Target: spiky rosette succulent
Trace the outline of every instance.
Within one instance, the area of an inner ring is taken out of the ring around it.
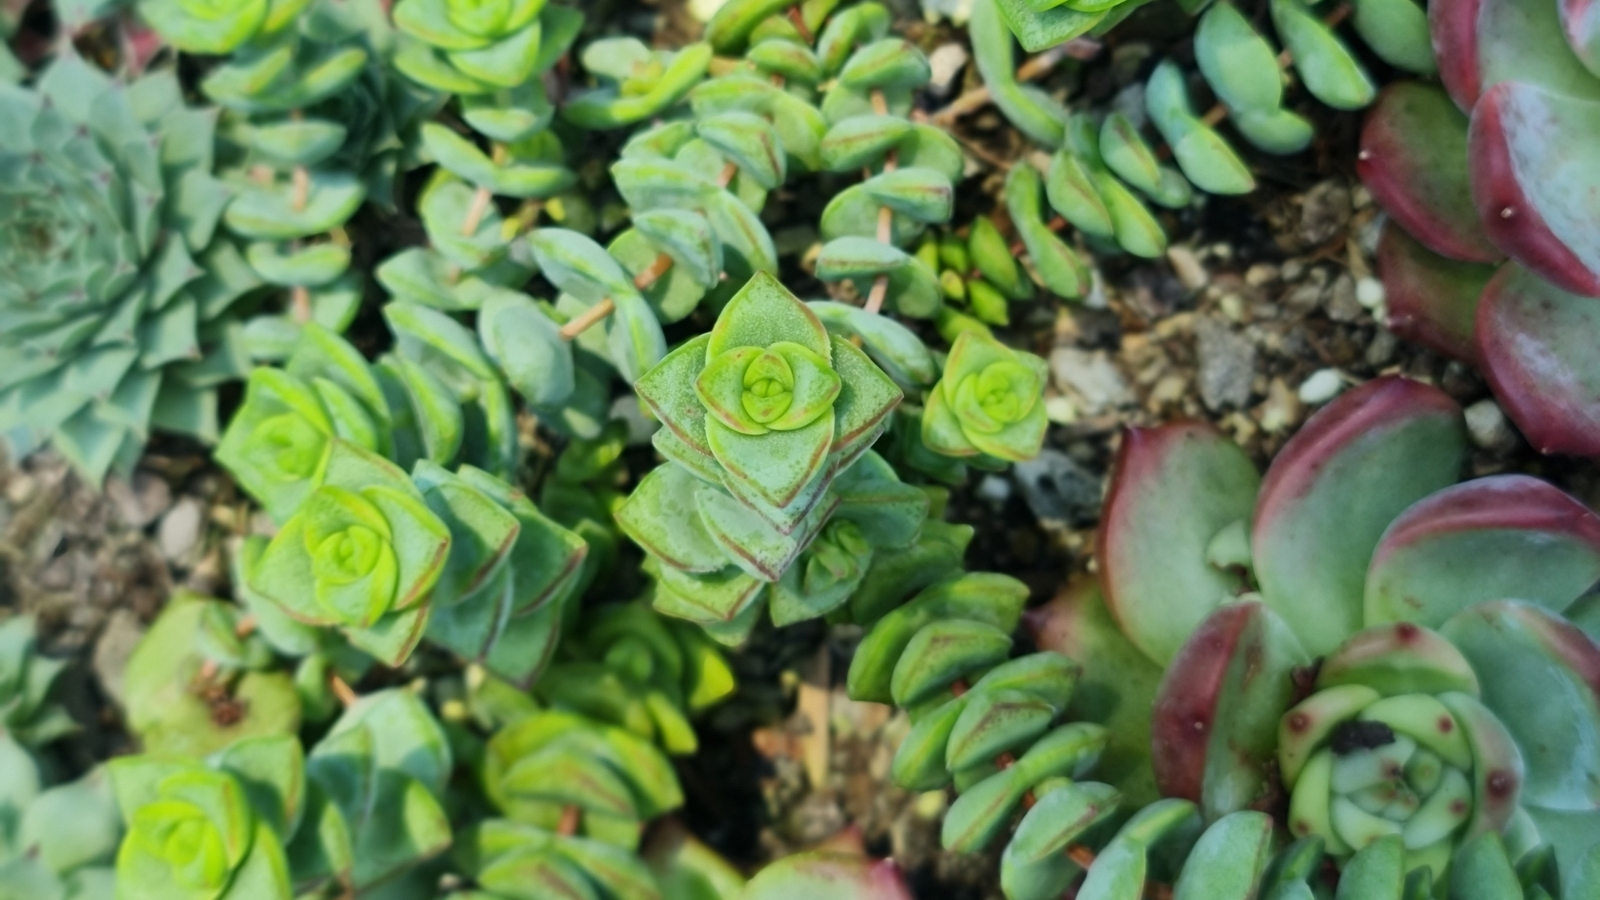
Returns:
[[[239,374],[245,364],[227,309],[255,280],[232,278],[214,257],[217,223],[231,192],[211,175],[215,117],[184,105],[176,78],[167,71],[126,84],[116,82],[67,51],[40,76],[34,89],[0,84],[0,109],[9,125],[0,139],[0,169],[6,173],[0,205],[0,252],[7,275],[0,287],[0,308],[7,323],[0,345],[8,362],[0,379],[0,427],[14,454],[22,455],[51,442],[84,477],[98,484],[110,468],[131,469],[153,427],[215,439],[217,384]]]
[[[561,657],[534,683],[535,694],[552,706],[571,709],[624,728],[655,741],[671,754],[693,754],[699,744],[691,719],[727,698],[735,688],[734,675],[721,650],[700,629],[689,623],[665,618],[641,602],[592,607],[560,646]]]
[[[1385,377],[1348,392],[1313,417],[1261,477],[1240,449],[1204,425],[1178,424],[1125,436],[1100,531],[1101,582],[1114,626],[1081,597],[1033,619],[1039,639],[1084,663],[1126,673],[1121,698],[1094,718],[1122,722],[1131,714],[1151,722],[1153,774],[1161,793],[1195,801],[1208,821],[1249,806],[1273,809],[1289,787],[1292,828],[1320,833],[1336,857],[1390,834],[1402,835],[1412,862],[1442,868],[1453,848],[1477,834],[1505,831],[1516,856],[1541,841],[1552,845],[1563,866],[1575,866],[1600,832],[1593,748],[1600,737],[1600,646],[1561,614],[1575,614],[1600,568],[1600,520],[1577,500],[1526,476],[1493,476],[1455,485],[1465,448],[1461,409],[1441,391],[1412,381]],[[1113,755],[1137,755],[1124,743]]]
[[[1583,154],[1568,150],[1591,142],[1600,90],[1593,21],[1585,4],[1529,5],[1491,1],[1431,7],[1429,17],[1442,86],[1404,81],[1386,88],[1364,125],[1358,169],[1364,181],[1390,216],[1378,251],[1386,291],[1389,326],[1396,333],[1482,368],[1501,403],[1531,443],[1542,452],[1600,454],[1600,411],[1593,399],[1594,376],[1584,337],[1593,332],[1594,296],[1600,294],[1600,258],[1595,249],[1600,220],[1576,199],[1593,183]]]
[[[1038,455],[1048,423],[1044,410],[1043,389],[1049,374],[1044,360],[1036,355],[1008,348],[998,341],[970,331],[960,334],[950,352],[941,380],[930,389],[922,417],[922,443],[935,452],[958,457],[985,455],[1008,461],[1022,461]]]

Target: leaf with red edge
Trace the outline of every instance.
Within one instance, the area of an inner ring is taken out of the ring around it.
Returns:
[[[1542,453],[1600,455],[1600,362],[1595,355],[1595,335],[1600,334],[1600,299],[1581,297],[1562,290],[1515,264],[1505,264],[1486,287],[1477,313],[1477,339],[1485,373],[1498,399],[1530,443]]]
[[[1207,546],[1226,526],[1249,518],[1261,480],[1252,461],[1233,441],[1205,423],[1178,423],[1150,429],[1132,428],[1124,436],[1117,458],[1099,532],[1099,556],[1107,606],[1131,642],[1158,665],[1168,662],[1203,619],[1226,598],[1237,595],[1243,587],[1242,573],[1220,569],[1207,562]]]
[[[1555,3],[1520,0],[1453,0],[1428,4],[1430,29],[1442,82],[1459,109],[1470,113],[1483,94],[1502,82],[1515,81],[1542,86],[1571,95],[1600,97],[1600,86],[1569,49]]]
[[[1600,103],[1550,92],[1528,84],[1507,82],[1486,92],[1473,113],[1469,141],[1473,195],[1489,238],[1515,260],[1563,288],[1585,295],[1600,295],[1600,171],[1591,156],[1600,145]]]
[[[1481,701],[1500,719],[1522,751],[1526,774],[1522,790],[1522,802],[1551,809],[1600,810],[1600,646],[1564,619],[1533,605],[1508,601],[1475,605],[1445,623],[1440,632],[1460,650],[1480,676]]]
[[[1158,799],[1150,767],[1151,714],[1162,671],[1125,637],[1106,609],[1099,585],[1091,578],[1074,579],[1053,601],[1023,613],[1023,625],[1039,649],[1055,651],[1077,662],[1083,668],[1063,718],[1068,721],[1085,721],[1106,725],[1109,740],[1093,772],[1096,780],[1117,786],[1129,808],[1139,808]]]
[[[1475,324],[1480,295],[1495,271],[1495,266],[1450,260],[1423,246],[1392,221],[1383,227],[1377,251],[1377,266],[1385,288],[1387,315],[1386,326],[1399,337],[1475,365],[1478,360]]]
[[[912,900],[912,896],[893,860],[873,861],[860,856],[835,852],[813,851],[783,858],[762,869],[747,885],[741,900],[884,900]]]
[[[1364,123],[1357,163],[1358,174],[1380,204],[1407,232],[1434,252],[1453,259],[1471,262],[1497,262],[1505,255],[1490,242],[1480,224],[1472,201],[1467,161],[1468,120],[1439,86],[1406,80],[1386,86]]]
[[[1274,782],[1279,719],[1295,700],[1293,670],[1308,665],[1311,660],[1282,619],[1260,601],[1244,601],[1219,607],[1197,630],[1168,667],[1158,691],[1152,723],[1152,762],[1157,785],[1163,796],[1186,798],[1198,803],[1207,822],[1260,801]]]
[[[1404,378],[1390,377],[1371,381],[1344,394],[1318,412],[1283,448],[1264,478],[1256,509],[1251,541],[1257,578],[1264,601],[1282,616],[1312,655],[1324,655],[1361,627],[1365,578],[1374,548],[1390,523],[1412,503],[1456,481],[1465,452],[1465,430],[1460,406],[1437,388]]]
[[[1546,482],[1523,475],[1501,475],[1471,481],[1442,490],[1414,504],[1389,526],[1373,555],[1366,583],[1365,624],[1410,620],[1431,628],[1476,603],[1512,597],[1562,612],[1600,578],[1600,517],[1574,498]]]

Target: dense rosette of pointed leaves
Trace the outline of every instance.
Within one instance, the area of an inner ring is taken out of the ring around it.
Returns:
[[[513,900],[526,896],[532,885],[555,896],[628,898],[632,900],[659,900],[671,896],[663,893],[655,873],[640,857],[626,849],[600,840],[510,819],[487,819],[462,835],[453,852],[459,868],[477,884],[475,892],[449,896],[485,900]]]
[[[1195,800],[1209,820],[1248,805],[1280,775],[1292,791],[1291,824],[1322,835],[1336,858],[1416,824],[1403,848],[1438,874],[1461,839],[1508,829],[1526,843],[1549,842],[1564,865],[1575,865],[1594,838],[1580,835],[1600,814],[1585,782],[1593,731],[1600,723],[1592,675],[1600,657],[1595,641],[1562,618],[1600,573],[1600,533],[1594,513],[1556,488],[1523,476],[1493,476],[1456,485],[1464,445],[1458,406],[1433,388],[1391,377],[1351,390],[1313,417],[1281,452],[1258,487],[1248,460],[1207,428],[1183,424],[1135,434],[1123,445],[1102,531],[1102,578],[1110,611],[1130,640],[1167,671],[1154,699],[1152,750],[1157,783],[1163,792]],[[1532,684],[1561,697],[1561,726],[1534,715]],[[1296,697],[1295,682],[1319,656],[1317,693],[1283,719]],[[1457,791],[1468,783],[1465,813],[1444,798],[1440,815],[1426,807],[1447,778]],[[1434,740],[1444,716],[1422,715],[1443,704],[1454,738]],[[1517,792],[1532,781],[1546,786],[1539,794]],[[1360,785],[1359,771],[1387,773]],[[1067,647],[1079,625],[1064,621]],[[1434,755],[1440,759],[1439,784],[1431,776]]]
[[[229,54],[252,42],[265,43],[292,25],[308,4],[307,0],[228,0],[219,3],[208,0],[145,0],[137,5],[139,13],[164,39],[179,49],[189,53],[212,55]]]
[[[1048,423],[1044,410],[1043,389],[1049,373],[1043,359],[1033,354],[1008,348],[995,339],[970,331],[961,333],[952,347],[940,381],[930,389],[922,421],[922,440],[930,449],[942,454],[961,457],[982,454],[1009,461],[1022,461],[1038,455]]]
[[[185,106],[172,73],[151,74],[130,84],[117,83],[69,51],[42,73],[33,89],[0,84],[0,116],[7,124],[1,137],[0,264],[8,274],[0,288],[0,311],[7,323],[0,346],[7,363],[0,379],[0,428],[17,456],[50,442],[88,479],[98,483],[112,466],[130,470],[153,427],[214,439],[217,430],[215,386],[242,370],[238,328],[228,317],[229,305],[256,282],[252,277],[234,278],[219,268],[228,249],[213,240],[231,192],[211,175],[215,114]]]
[[[121,757],[108,765],[112,783],[127,830],[117,854],[117,897],[138,900],[174,897],[226,900],[289,900],[294,890],[283,842],[298,827],[305,802],[305,766],[299,744],[292,736],[246,740],[202,760],[148,756]]]
[[[663,617],[643,603],[599,606],[589,611],[561,645],[561,657],[535,682],[535,694],[553,706],[571,709],[627,729],[656,741],[671,754],[693,754],[699,746],[691,719],[727,698],[735,690],[734,674],[720,648],[693,624]]]

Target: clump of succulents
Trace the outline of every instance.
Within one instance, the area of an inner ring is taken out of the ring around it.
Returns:
[[[1524,476],[1492,476],[1455,485],[1466,448],[1461,411],[1444,393],[1416,382],[1386,377],[1345,394],[1308,422],[1261,477],[1241,449],[1204,425],[1184,424],[1132,432],[1124,439],[1103,520],[1100,553],[1104,607],[1095,591],[1077,591],[1031,620],[1039,643],[1076,659],[1115,699],[1078,712],[1113,728],[1141,720],[1150,728],[1148,745],[1122,740],[1106,757],[1124,790],[1187,799],[1211,822],[1243,809],[1288,810],[1285,825],[1348,867],[1386,839],[1403,860],[1402,873],[1425,868],[1440,885],[1451,880],[1450,860],[1481,836],[1503,837],[1512,862],[1542,851],[1575,872],[1592,851],[1600,807],[1593,795],[1595,757],[1586,749],[1600,732],[1600,700],[1593,683],[1600,647],[1575,621],[1593,623],[1585,593],[1600,570],[1600,518],[1554,487]]]
[[[1576,7],[1529,7],[1492,2],[1429,11],[1441,85],[1401,81],[1386,88],[1365,123],[1358,165],[1363,180],[1390,216],[1378,250],[1391,328],[1403,336],[1480,367],[1521,432],[1542,452],[1593,454],[1600,452],[1600,417],[1594,405],[1585,338],[1593,329],[1592,297],[1600,294],[1600,260],[1592,248],[1600,223],[1575,200],[1593,180],[1567,148],[1586,142],[1600,97],[1600,69],[1595,59],[1593,27]]]
[[[0,284],[5,372],[0,378],[0,429],[16,457],[50,443],[87,479],[98,484],[109,470],[131,471],[153,428],[214,440],[218,430],[216,385],[239,375],[247,364],[230,308],[256,280],[227,266],[227,244],[217,240],[219,221],[234,192],[213,175],[215,115],[184,104],[177,78],[167,70],[127,83],[115,82],[69,49],[40,74],[32,88],[0,83],[0,113],[9,124],[1,138],[0,266],[8,273]]]
[[[1411,0],[1367,0],[1322,13],[1300,0],[1273,0],[1269,15],[1283,49],[1281,54],[1244,11],[1228,1],[1180,3],[1185,14],[1200,16],[1192,48],[1201,78],[1217,103],[1205,114],[1195,107],[1186,73],[1172,59],[1160,62],[1142,89],[1142,109],[1116,111],[1102,116],[1068,115],[1058,101],[1016,79],[1013,36],[1030,52],[1041,51],[1083,34],[1103,35],[1142,4],[977,0],[972,9],[971,35],[978,66],[996,104],[1019,129],[1054,152],[1047,179],[1049,205],[1096,246],[1118,248],[1142,257],[1157,257],[1166,250],[1167,234],[1146,203],[1169,208],[1187,207],[1195,189],[1215,194],[1245,194],[1256,187],[1250,168],[1215,127],[1224,117],[1254,148],[1270,154],[1292,154],[1307,148],[1313,136],[1312,125],[1286,103],[1284,67],[1292,66],[1296,79],[1316,99],[1337,109],[1361,109],[1377,96],[1376,81],[1336,29],[1347,18],[1367,48],[1386,64],[1422,76],[1438,70],[1429,36],[1427,11]],[[1147,124],[1159,135],[1175,166],[1170,165],[1145,136]],[[1027,217],[1032,231],[1040,227],[1037,215]]]

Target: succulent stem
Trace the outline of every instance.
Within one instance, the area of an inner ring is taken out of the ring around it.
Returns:
[[[293,209],[298,212],[304,209],[309,200],[310,184],[309,170],[304,166],[296,166],[292,172],[292,184],[293,188],[292,201]]]
[[[1020,82],[1032,81],[1048,74],[1064,59],[1088,60],[1099,54],[1102,46],[1098,41],[1079,37],[1053,47],[1025,61],[1016,71],[1016,79]],[[932,121],[941,126],[950,124],[957,118],[974,112],[990,103],[992,98],[989,88],[985,85],[963,92],[944,108],[933,114]]]
[[[563,340],[572,340],[592,326],[605,319],[615,311],[616,306],[612,298],[606,298],[581,314],[574,318],[561,328],[559,334]],[[651,264],[637,274],[633,282],[636,288],[642,291],[648,288],[670,271],[674,263],[671,257],[664,252],[658,254]]]
[[[359,698],[353,688],[338,675],[336,671],[330,669],[328,676],[329,688],[339,700],[344,707],[348,708],[354,705]]]
[[[461,235],[471,235],[476,231],[484,216],[488,212],[492,198],[492,191],[480,185],[474,193],[471,204],[461,225]]]

